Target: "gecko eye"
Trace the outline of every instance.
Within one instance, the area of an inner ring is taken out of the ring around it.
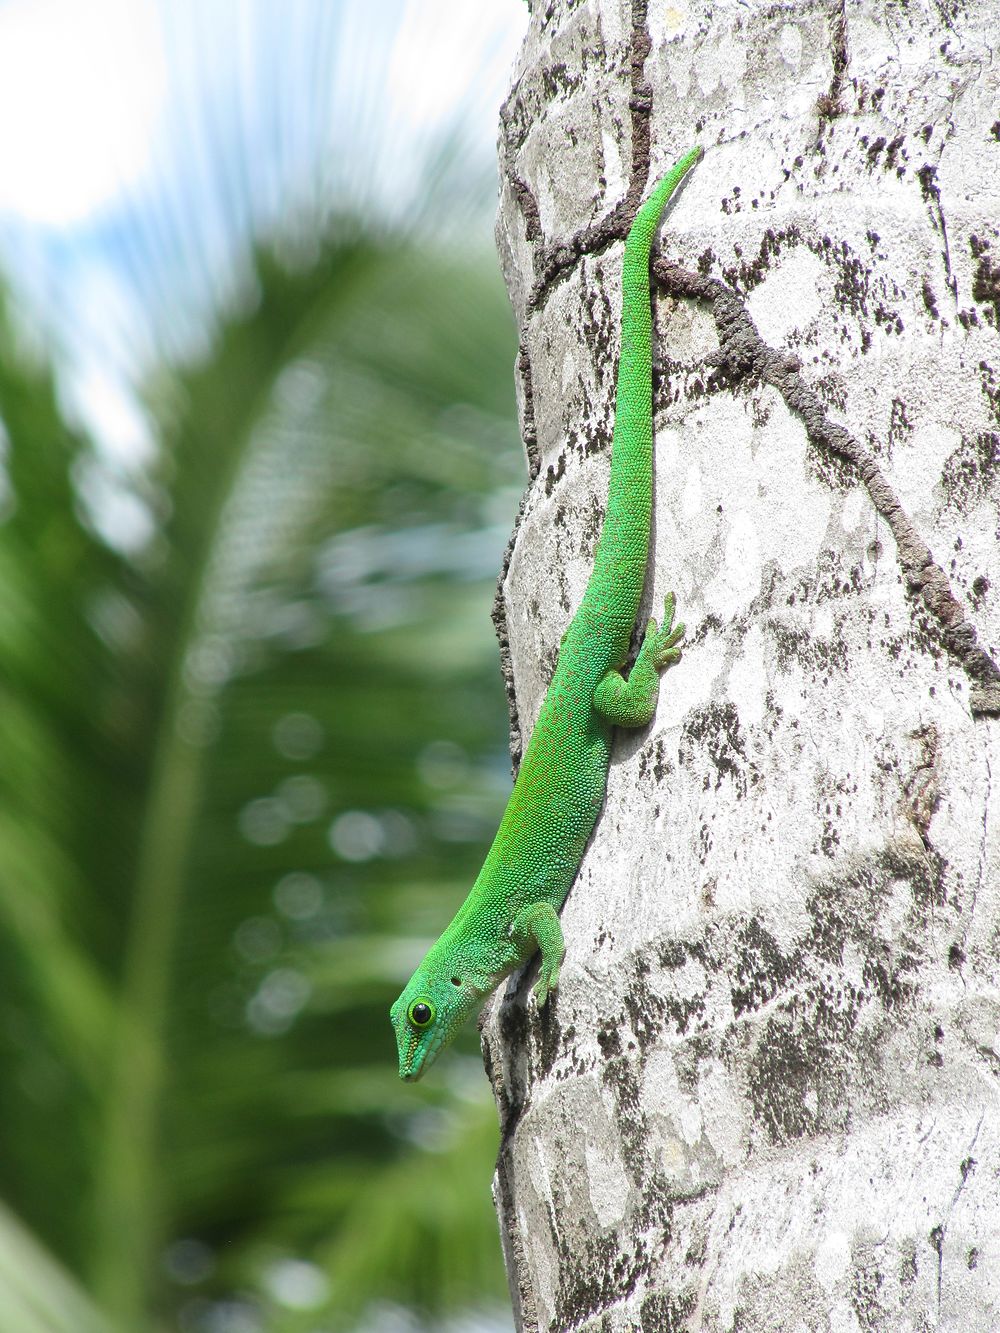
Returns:
[[[427,1029],[435,1018],[434,1006],[424,1001],[416,1001],[410,1005],[407,1015],[411,1025],[420,1030]]]
[[[454,975],[451,979],[451,984],[457,987],[461,986],[461,979]]]

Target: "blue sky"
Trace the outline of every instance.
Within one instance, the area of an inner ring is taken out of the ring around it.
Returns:
[[[0,162],[0,262],[26,323],[57,357],[66,407],[98,438],[106,466],[99,506],[115,506],[114,474],[140,467],[150,454],[149,435],[132,386],[161,358],[188,359],[208,345],[214,315],[252,296],[248,254],[253,238],[265,238],[294,253],[320,219],[348,213],[373,226],[442,224],[488,248],[494,208],[497,112],[528,17],[524,0],[90,0],[0,0]],[[436,199],[427,199],[428,164],[445,138],[458,145]],[[122,510],[110,525],[127,535],[129,516]]]

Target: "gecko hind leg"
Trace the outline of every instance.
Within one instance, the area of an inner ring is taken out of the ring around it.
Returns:
[[[675,602],[673,592],[665,598],[663,628],[658,627],[655,619],[649,619],[642,645],[627,680],[616,670],[608,671],[598,684],[594,694],[594,705],[598,712],[616,726],[636,728],[647,725],[653,717],[658,696],[660,672],[680,660],[681,650],[678,645],[684,633],[684,624],[673,625]]]

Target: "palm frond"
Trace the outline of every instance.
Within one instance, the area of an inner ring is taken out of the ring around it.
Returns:
[[[505,1288],[486,1187],[494,1153],[485,1090],[470,1098],[461,1055],[476,1048],[470,1033],[435,1087],[401,1088],[385,1011],[420,949],[465,892],[506,791],[505,710],[487,609],[522,475],[511,400],[512,328],[492,258],[480,259],[467,237],[489,194],[489,173],[461,131],[443,135],[429,115],[416,141],[399,118],[423,6],[397,6],[385,31],[371,28],[371,6],[330,9],[292,1],[275,23],[237,29],[218,78],[172,89],[181,118],[170,155],[79,243],[116,255],[115,318],[94,320],[72,285],[81,252],[23,266],[22,297],[66,283],[47,328],[69,383],[81,365],[117,377],[143,371],[152,462],[121,468],[65,422],[67,397],[18,329],[0,328],[0,927],[0,1052],[7,1076],[0,1087],[0,1191],[40,1247],[18,1275],[0,1256],[0,1309],[20,1309],[50,1264],[84,1275],[101,1315],[81,1297],[72,1327],[128,1333],[156,1325],[205,1328],[235,1301],[277,1333],[303,1328],[321,1310],[344,1325],[379,1293],[439,1313]],[[213,7],[166,6],[167,41],[207,59],[227,50]],[[420,1209],[436,1174],[442,1133],[463,1177],[483,1186]],[[381,105],[350,67],[367,43],[388,72]],[[460,1232],[480,1287],[454,1286],[441,1265]],[[420,1222],[434,1267],[412,1245],[395,1255],[393,1197],[400,1217]],[[315,1278],[310,1313],[279,1279],[299,1264]],[[115,505],[133,506],[142,540],[119,540]],[[273,116],[291,69],[303,103]],[[466,108],[494,93],[471,70]],[[7,219],[0,240],[17,256],[17,231]],[[373,1236],[368,1252],[349,1240],[358,1225]],[[306,186],[299,159],[323,165]]]

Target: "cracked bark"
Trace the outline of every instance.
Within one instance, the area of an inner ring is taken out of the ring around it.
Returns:
[[[667,675],[653,727],[617,738],[605,808],[562,917],[568,948],[558,1000],[539,1015],[527,1002],[534,969],[514,978],[484,1013],[482,1042],[502,1124],[495,1192],[518,1327],[525,1330],[987,1329],[1000,1326],[1000,968],[1000,824],[992,779],[1000,746],[1000,281],[1000,130],[998,124],[1000,0],[978,5],[845,3],[666,7],[607,0],[534,0],[529,35],[501,118],[498,244],[521,334],[517,373],[530,483],[497,590],[497,629],[507,649],[514,759],[537,711],[559,640],[588,576],[606,491],[617,336],[619,245],[649,184],[696,139],[708,152],[666,220],[652,279],[657,310],[655,530],[645,604],[674,587],[689,631],[683,662]]]
[[[901,504],[874,456],[824,410],[819,398],[800,377],[800,362],[764,344],[743,302],[721,283],[686,271],[678,265],[654,260],[653,273],[666,289],[678,295],[700,297],[711,304],[719,337],[719,351],[711,360],[727,369],[726,388],[732,388],[747,373],[778,389],[788,408],[801,418],[811,443],[851,462],[865,486],[874,507],[890,528],[908,591],[918,596],[936,623],[943,644],[964,669],[971,683],[970,706],[973,714],[1000,716],[1000,670],[992,656],[981,647],[973,623],[952,592],[949,582]]]

